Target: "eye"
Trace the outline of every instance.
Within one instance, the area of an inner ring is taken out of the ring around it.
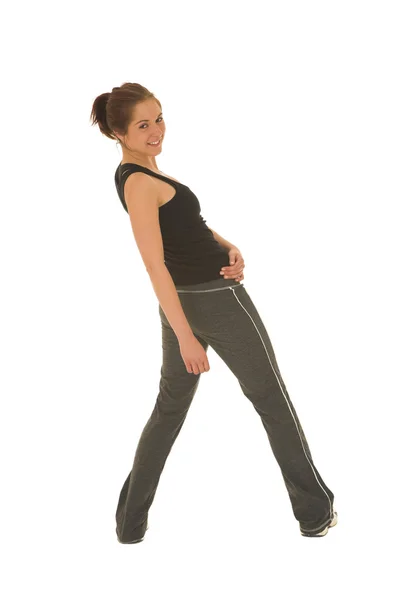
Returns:
[[[148,125],[146,123],[141,126],[139,127],[142,128],[146,125]],[[160,117],[156,120],[161,120],[159,119],[163,120],[163,117]]]

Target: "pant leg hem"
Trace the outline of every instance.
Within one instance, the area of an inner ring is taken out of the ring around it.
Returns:
[[[300,526],[300,531],[303,533],[307,534],[309,533],[314,534],[319,533],[325,529],[327,525],[331,524],[332,519],[330,516],[329,518],[316,528],[310,529],[306,529]]]

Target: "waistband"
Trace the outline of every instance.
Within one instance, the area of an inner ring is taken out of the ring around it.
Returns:
[[[236,282],[234,279],[224,279],[221,275],[221,279],[211,280],[211,281],[194,284],[176,284],[176,292],[187,292],[216,291],[231,287],[233,288],[242,286],[244,284]]]

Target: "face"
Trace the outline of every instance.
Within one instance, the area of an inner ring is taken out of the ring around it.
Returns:
[[[121,140],[128,146],[128,150],[123,150],[129,153],[129,155],[137,158],[142,161],[146,161],[150,158],[157,156],[161,151],[163,139],[165,134],[166,128],[160,107],[154,99],[149,99],[137,105],[134,111],[132,122],[129,124],[127,136]],[[159,142],[152,146],[151,142]]]

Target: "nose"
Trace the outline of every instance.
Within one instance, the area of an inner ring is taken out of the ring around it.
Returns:
[[[155,131],[153,135],[157,139],[163,135],[163,130],[158,127]]]

